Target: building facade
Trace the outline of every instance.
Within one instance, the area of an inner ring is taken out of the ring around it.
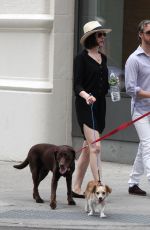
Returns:
[[[0,118],[0,160],[21,160],[26,156],[29,149],[32,145],[39,143],[72,144],[72,139],[71,135],[72,129],[72,72],[74,32],[74,0],[0,0],[0,103],[1,107]]]
[[[0,160],[22,160],[26,155],[30,147],[35,144],[43,142],[58,144],[67,144],[72,145],[76,149],[81,148],[82,137],[76,119],[74,104],[74,96],[72,90],[72,82],[73,58],[81,48],[79,41],[83,33],[82,28],[85,22],[92,20],[100,20],[107,27],[112,28],[112,31],[107,38],[106,53],[107,53],[109,70],[112,70],[119,75],[121,82],[121,101],[117,103],[112,103],[109,94],[107,97],[107,113],[105,134],[118,126],[122,123],[130,120],[130,98],[126,95],[124,85],[124,65],[126,60],[129,55],[137,46],[137,26],[140,21],[149,17],[150,0],[144,0],[133,1],[129,0],[0,0],[0,102],[1,106],[0,121]],[[134,127],[132,126],[127,129],[118,133],[106,140],[102,142],[102,159],[105,160],[126,163],[131,163],[135,157],[138,141]]]

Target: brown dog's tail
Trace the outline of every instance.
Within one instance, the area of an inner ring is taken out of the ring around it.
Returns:
[[[26,158],[21,164],[17,165],[13,165],[14,168],[18,169],[22,169],[26,167],[29,163],[28,158]]]

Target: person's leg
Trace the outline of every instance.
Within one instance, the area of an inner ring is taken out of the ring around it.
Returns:
[[[134,163],[132,171],[130,176],[129,183],[130,188],[129,189],[129,193],[133,194],[142,195],[146,195],[146,192],[138,189],[138,185],[140,180],[140,176],[144,173],[144,169],[145,169],[147,177],[150,183],[150,117],[146,117],[140,120],[135,123],[135,126],[140,142],[137,155]],[[133,118],[134,119],[140,116],[142,114],[134,113]],[[135,190],[134,188],[135,186]]]
[[[150,116],[146,117],[145,117],[137,122],[135,124],[136,129],[140,140],[141,150],[141,151],[143,162],[144,167],[146,174],[147,177],[149,182],[150,182]]]
[[[89,164],[89,149],[88,147],[84,149],[83,149],[81,153],[77,162],[77,164],[75,174],[74,181],[73,192],[78,193],[76,194],[80,194],[82,193],[81,190],[81,186],[87,169]],[[83,143],[83,147],[87,145],[87,143],[85,140]]]
[[[100,142],[94,143],[96,144],[91,144],[94,140],[99,138],[100,136],[98,132],[99,131],[96,131],[92,129],[85,125],[84,126],[84,133],[89,146],[90,154],[90,165],[92,173],[94,180],[98,180],[101,178],[99,178],[98,169],[100,173],[100,177],[101,177],[101,166],[100,149]]]
[[[131,187],[136,184],[138,185],[140,180],[141,175],[143,175],[144,171],[143,159],[142,157],[141,144],[139,144],[139,145],[136,157],[133,165],[132,170],[130,174],[130,177],[128,183],[130,187]]]

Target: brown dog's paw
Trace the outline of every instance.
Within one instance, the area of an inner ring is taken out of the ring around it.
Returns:
[[[40,198],[38,198],[37,200],[36,198],[36,203],[44,203],[44,200]]]
[[[44,200],[38,195],[40,194],[36,195],[34,192],[33,194],[33,199],[35,199],[36,203],[44,203]]]
[[[73,199],[69,201],[68,200],[68,205],[76,205],[76,203]]]
[[[52,201],[50,204],[51,209],[56,209],[56,202]]]

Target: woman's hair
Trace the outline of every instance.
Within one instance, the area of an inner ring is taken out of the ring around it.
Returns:
[[[144,20],[140,22],[138,26],[138,39],[141,44],[141,39],[139,35],[140,32],[141,34],[144,30],[145,26],[148,26],[146,25],[150,24],[150,20]]]
[[[84,46],[86,49],[90,49],[95,47],[99,45],[98,44],[96,38],[96,33],[94,33],[92,34],[86,38],[84,42]]]

